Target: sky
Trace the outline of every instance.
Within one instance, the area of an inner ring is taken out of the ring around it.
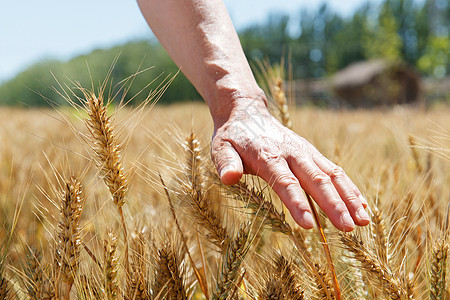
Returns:
[[[124,0],[81,0],[75,1],[53,0],[22,0],[20,1],[4,1],[0,5],[0,83],[8,80],[34,63],[51,58],[67,60],[78,55],[87,53],[96,48],[104,48],[123,43],[128,41],[153,36],[140,12],[136,1]],[[317,9],[324,1],[334,10],[344,15],[350,15],[355,9],[360,7],[366,0],[256,0],[224,0],[234,24],[238,31],[252,24],[263,22],[270,13],[286,13],[298,18],[301,9]]]

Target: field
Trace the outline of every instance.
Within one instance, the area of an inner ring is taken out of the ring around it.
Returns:
[[[399,107],[383,110],[328,111],[311,108],[296,108],[291,114],[294,131],[306,138],[326,156],[344,168],[369,201],[372,225],[343,234],[334,229],[323,214],[318,215],[332,256],[328,262],[318,228],[306,232],[295,225],[274,193],[255,177],[247,176],[237,186],[227,187],[219,183],[210,162],[209,152],[212,124],[207,107],[200,103],[138,109],[102,109],[101,102],[97,108],[102,125],[86,112],[63,108],[51,110],[1,108],[0,117],[0,299],[104,299],[353,299],[450,299],[450,288],[447,283],[448,224],[450,193],[450,111],[448,107],[435,108],[425,112],[411,108]]]

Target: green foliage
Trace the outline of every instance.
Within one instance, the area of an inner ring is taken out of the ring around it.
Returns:
[[[430,37],[430,40],[423,56],[419,59],[418,64],[418,69],[425,73],[432,74],[436,78],[441,79],[446,75],[448,70],[450,66],[450,35],[444,36],[434,36]]]
[[[137,103],[145,99],[147,95],[167,78],[171,78],[178,72],[178,68],[159,44],[142,41],[138,41],[104,50],[98,49],[88,54],[79,56],[66,62],[52,61],[46,61],[35,64],[9,81],[0,86],[0,104],[5,105],[39,106],[56,105],[65,105],[66,101],[58,94],[59,84],[66,84],[71,88],[75,88],[77,82],[82,86],[88,88],[92,86],[97,87],[103,82],[109,69],[112,68],[111,79],[105,92],[109,95],[116,95],[117,101],[122,99],[133,103]],[[179,72],[170,88],[165,92],[161,102],[166,103],[191,99],[199,99],[199,95],[185,77]],[[127,89],[122,89],[121,81],[134,75],[138,74],[129,83],[129,89],[124,96],[123,92]]]
[[[373,58],[382,58],[393,61],[399,60],[401,57],[401,52],[402,42],[398,33],[398,26],[388,2],[386,2],[383,6],[377,23],[374,29],[369,27],[368,26],[367,33],[364,37],[364,44],[365,56],[370,59]]]

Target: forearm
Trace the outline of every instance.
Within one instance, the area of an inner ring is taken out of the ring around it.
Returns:
[[[152,30],[174,61],[193,84],[207,103],[215,122],[226,119],[237,101],[246,101],[243,99],[252,99],[264,101],[264,96],[256,82],[243,52],[237,35],[224,4],[221,0],[137,0],[142,12]]]

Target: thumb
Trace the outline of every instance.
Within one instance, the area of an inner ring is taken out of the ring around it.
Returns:
[[[212,158],[222,182],[227,185],[231,185],[237,183],[240,179],[243,173],[243,165],[240,157],[237,152],[229,142],[223,142],[218,145],[213,145],[212,152]]]

